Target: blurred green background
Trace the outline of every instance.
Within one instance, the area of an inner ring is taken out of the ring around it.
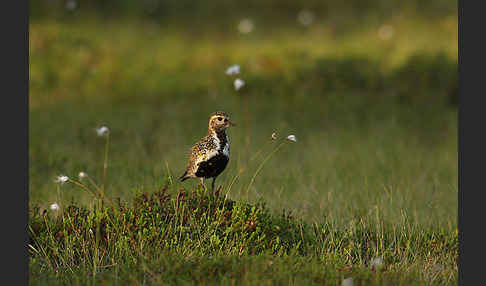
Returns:
[[[197,186],[197,179],[180,183],[175,180],[184,170],[190,146],[206,133],[209,113],[225,110],[239,126],[228,131],[231,143],[231,159],[227,169],[217,180],[232,199],[264,200],[274,210],[288,209],[307,220],[346,223],[356,217],[377,217],[394,224],[413,221],[425,228],[445,227],[451,230],[457,226],[457,1],[278,1],[274,0],[254,1],[113,1],[38,0],[30,2],[29,57],[29,185],[30,203],[45,207],[58,200],[55,179],[60,173],[75,178],[80,171],[86,172],[98,182],[102,179],[105,139],[96,135],[95,129],[105,123],[111,130],[108,168],[107,195],[129,201],[135,193],[155,191],[170,184],[170,191]],[[278,144],[269,138],[274,131],[281,139],[290,134],[296,134],[297,142],[287,144],[265,164],[251,188],[248,184],[262,161]],[[61,188],[61,203],[73,200],[88,204],[91,198],[74,185],[64,184]],[[239,63],[242,72],[236,76],[225,75],[225,69]],[[247,83],[241,90],[234,90],[233,81],[237,76]]]

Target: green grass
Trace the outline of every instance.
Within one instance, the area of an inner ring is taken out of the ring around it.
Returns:
[[[41,214],[37,208],[33,211],[30,224],[33,240],[31,266],[31,273],[37,273],[34,284],[54,281],[66,283],[74,279],[74,284],[114,284],[131,281],[149,285],[163,283],[215,283],[228,284],[236,281],[251,285],[262,279],[269,284],[313,284],[340,285],[342,278],[351,277],[358,283],[371,284],[392,282],[396,285],[419,285],[423,283],[438,285],[449,284],[455,275],[449,270],[454,267],[457,254],[457,234],[445,231],[427,232],[408,222],[406,217],[401,226],[385,224],[379,219],[356,218],[343,228],[331,223],[309,224],[295,218],[287,213],[271,214],[263,203],[252,205],[227,199],[222,192],[214,197],[209,197],[203,188],[188,193],[181,191],[172,199],[165,189],[156,193],[139,195],[131,205],[120,203],[111,208],[89,210],[71,205],[60,215],[55,212]],[[370,263],[374,257],[381,257],[385,264],[375,267]]]
[[[305,30],[289,24],[276,29],[258,25],[254,33],[244,36],[221,30],[184,30],[149,22],[75,21],[59,22],[38,19],[30,24],[29,196],[31,209],[30,227],[34,230],[30,262],[30,280],[31,284],[123,284],[127,281],[136,285],[171,284],[312,284],[339,285],[344,278],[353,277],[356,285],[454,285],[457,280],[457,113],[453,101],[457,86],[457,21],[454,16],[427,23],[424,19],[401,17],[386,22],[394,27],[394,36],[389,40],[379,40],[376,25],[364,25],[346,33],[335,33],[330,26],[317,25]],[[186,164],[189,147],[206,132],[208,115],[217,110],[225,110],[238,125],[228,131],[231,143],[231,161],[217,181],[226,200],[208,200],[200,190],[195,190],[198,180],[177,181]],[[106,138],[96,136],[95,128],[106,123],[111,128],[105,195],[127,208],[121,213],[108,208],[95,210],[92,196],[70,182],[59,186],[54,181],[57,175],[64,174],[75,179],[80,171],[88,173],[98,184],[102,183]],[[136,208],[133,202],[164,188],[171,198],[149,211],[146,201]],[[225,68],[234,63],[240,63],[246,86],[237,93],[232,87],[233,78],[224,74]],[[289,134],[296,134],[297,142],[288,142],[265,163],[249,188],[251,180],[267,155]],[[177,209],[177,195],[182,188],[192,200],[183,210]],[[384,269],[372,272],[368,264],[373,257],[384,258]],[[69,204],[87,214],[73,226]],[[55,202],[60,203],[64,217],[47,209],[45,221],[40,213]],[[260,228],[250,231],[245,226],[252,210]],[[222,205],[231,209],[225,222],[221,223]],[[101,232],[98,227],[104,219],[110,231]],[[90,228],[98,235],[98,239],[89,238]],[[291,218],[281,217],[284,209],[292,214]],[[271,141],[273,131],[280,138]],[[130,227],[137,227],[137,232],[126,231]],[[138,216],[134,222],[126,217]],[[271,227],[284,224],[280,230]]]

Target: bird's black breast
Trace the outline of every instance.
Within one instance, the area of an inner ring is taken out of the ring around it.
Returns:
[[[225,168],[228,163],[229,159],[229,158],[221,153],[218,153],[218,154],[212,157],[208,160],[200,163],[197,170],[195,174],[198,177],[210,178],[218,176]]]

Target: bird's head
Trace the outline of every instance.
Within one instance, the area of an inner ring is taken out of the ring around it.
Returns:
[[[232,123],[229,118],[228,114],[218,111],[210,115],[209,124],[209,130],[212,131],[218,132],[223,131],[227,128],[231,126],[235,126],[237,124]]]

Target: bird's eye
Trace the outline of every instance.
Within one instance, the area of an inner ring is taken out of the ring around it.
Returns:
[[[222,117],[219,117],[217,118],[219,122],[220,121],[222,120]]]

